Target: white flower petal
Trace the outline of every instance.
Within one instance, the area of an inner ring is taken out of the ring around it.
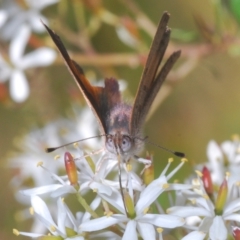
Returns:
[[[78,236],[74,236],[76,237],[65,238],[65,240],[84,240],[84,237]]]
[[[206,232],[206,234],[209,230],[209,229],[213,222],[213,217],[205,217],[201,222],[198,229],[199,231]]]
[[[240,214],[232,214],[230,215],[229,215],[225,217],[223,217],[226,222],[228,220],[233,221],[240,222]]]
[[[165,191],[164,187],[163,187],[166,182],[166,178],[163,176],[155,180],[151,183],[141,192],[140,197],[135,207],[135,212],[136,210],[137,215],[143,213],[143,211],[153,203],[163,191]]]
[[[39,195],[51,192],[56,190],[57,189],[61,188],[63,186],[60,184],[53,184],[51,185],[43,186],[30,189],[22,190],[19,192],[21,193],[28,196]]]
[[[78,236],[74,236],[76,237],[65,238],[64,240],[84,240],[84,237]]]
[[[181,207],[175,206],[177,207],[172,207],[167,210],[167,211],[169,214],[183,217],[198,216],[207,216],[211,217],[211,213],[204,208],[198,207],[185,207],[179,206]]]
[[[30,29],[28,25],[25,24],[20,27],[20,28],[16,33],[14,38],[11,42],[10,44],[9,51],[10,58],[12,62],[15,66],[18,66],[20,64],[21,64],[23,54],[29,38],[30,36]]]
[[[85,231],[89,232],[94,231],[101,230],[118,223],[120,222],[118,218],[114,217],[105,217],[107,216],[91,220],[87,222],[82,223],[79,228],[81,231]]]
[[[122,238],[122,240],[129,240],[129,239],[133,240],[137,240],[138,238],[136,230],[136,222],[133,220],[131,220],[127,223],[124,234]]]
[[[3,10],[0,10],[0,29],[2,25],[3,26],[7,18],[7,12]]]
[[[14,13],[15,17],[13,18],[9,18],[7,22],[3,27],[2,25],[1,34],[1,38],[8,41],[9,40],[13,39],[16,35],[19,29],[19,27],[23,25],[26,18],[24,12],[19,12],[19,10],[18,10]]]
[[[169,184],[169,186],[167,190],[169,191],[172,190],[176,190],[174,191],[181,190],[188,190],[193,188],[194,187],[190,184],[183,184],[176,183],[172,184]]]
[[[56,57],[56,53],[55,51],[51,49],[46,47],[42,47],[27,54],[22,58],[21,63],[19,63],[19,68],[24,69],[31,68],[35,67],[46,66],[50,65],[54,61]]]
[[[96,209],[99,205],[101,202],[101,198],[97,196],[92,202],[90,205],[90,206],[92,210],[96,210]],[[84,222],[90,219],[91,215],[89,212],[85,212],[83,217],[82,218],[82,222]]]
[[[37,213],[53,225],[55,226],[55,224],[52,218],[48,208],[44,201],[39,197],[37,196],[32,196],[31,199],[31,204],[33,208],[35,213]]]
[[[66,220],[67,216],[66,208],[65,207],[63,202],[61,198],[58,198],[57,202],[58,210],[57,225],[60,231],[64,233],[65,233],[66,226],[65,225]]]
[[[186,236],[181,239],[182,240],[194,240],[192,239],[197,240],[203,240],[205,238],[206,234],[200,231],[194,231],[190,233],[186,235]]]
[[[240,202],[239,198],[235,200],[230,202],[226,207],[224,210],[224,214],[223,214],[224,216],[230,214],[234,212],[236,212],[240,210]]]
[[[79,229],[78,228],[80,224],[79,220],[82,221],[79,219],[82,219],[83,213],[81,212],[77,212],[76,215],[76,219],[75,217],[66,204],[64,204],[64,207],[67,214],[67,217],[72,226],[73,230],[76,232],[78,232]],[[89,218],[88,221],[90,218],[89,216]]]
[[[89,187],[93,190],[96,190],[97,188],[98,193],[106,194],[106,195],[110,196],[112,193],[112,189],[108,186],[102,184],[94,181],[95,182],[93,182],[89,185],[88,183]]]
[[[236,154],[236,145],[231,141],[226,141],[221,144],[222,151],[223,149],[224,155],[225,153],[227,157],[230,162],[230,163],[234,163],[234,157]]]
[[[58,2],[60,0],[40,0],[42,1],[36,0],[25,0],[26,2],[29,6],[29,8],[33,8],[36,9],[41,10],[47,7],[48,6],[49,6]]]
[[[57,236],[62,235],[60,236],[65,237],[65,233],[64,233],[59,230],[57,225],[50,220],[50,219],[35,212],[35,215],[34,215],[41,223],[42,224],[50,231],[52,235],[56,235]]]
[[[122,197],[118,190],[112,189],[113,191],[111,195],[110,196],[103,194],[99,193],[99,194],[102,198],[108,202],[113,206],[119,210],[120,212],[125,214],[125,211],[122,198]]]
[[[145,240],[152,239],[156,239],[156,233],[155,229],[152,224],[147,223],[137,222],[137,227],[138,231],[143,239]]]
[[[45,235],[43,234],[32,233],[26,232],[17,232],[21,235],[26,236],[34,238],[37,238],[43,236]]]
[[[212,177],[213,181],[217,183],[217,184],[221,184],[222,180],[222,176],[223,177],[225,173],[223,167],[222,169],[223,155],[220,148],[216,142],[212,140],[213,141],[210,141],[207,147],[207,154],[209,161],[211,164]]]
[[[137,47],[138,43],[137,39],[135,38],[134,37],[125,27],[125,26],[120,25],[122,26],[118,26],[116,29],[117,34],[120,40],[127,45],[134,48]]]
[[[1,75],[0,80],[0,82],[4,82],[5,81],[9,78],[10,78],[12,71],[12,70],[8,64],[2,57],[0,54],[0,77]]]
[[[196,206],[205,208],[207,210],[213,214],[214,216],[214,209],[215,207],[213,203],[211,202],[213,201],[208,201],[204,198],[190,198],[190,201],[196,202]]]
[[[116,240],[122,240],[122,239],[118,234],[114,233],[111,231],[105,231],[107,230],[100,232],[92,232],[91,235],[91,239],[101,239]],[[70,238],[69,240],[71,240]]]
[[[70,185],[62,185],[62,186],[51,193],[51,197],[55,198],[58,197],[62,196],[66,194],[72,193],[76,193],[76,191],[74,187]]]
[[[227,230],[223,220],[221,216],[216,216],[213,221],[213,223],[211,227],[210,226],[209,235],[211,240],[226,240],[227,238]]]
[[[41,20],[46,24],[48,24],[48,22],[46,18],[42,15],[36,11],[32,11],[34,10],[30,11],[27,11],[29,12],[25,14],[29,15],[27,17],[28,22],[31,27],[32,31],[36,32],[37,33],[41,33],[45,31],[45,27],[44,26],[41,22]]]
[[[159,227],[166,228],[173,228],[178,227],[184,225],[185,222],[184,219],[178,216],[169,215],[165,214],[145,214],[147,215],[143,215],[140,219],[139,217],[139,222],[143,222],[151,224]]]
[[[25,101],[29,95],[29,91],[30,93],[28,82],[23,72],[19,70],[14,70],[16,71],[13,71],[10,81],[10,87],[9,85],[10,90],[10,94],[12,98],[15,102],[20,102],[18,103]]]

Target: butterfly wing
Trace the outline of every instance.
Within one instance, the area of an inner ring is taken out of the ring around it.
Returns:
[[[145,119],[149,109],[159,90],[163,82],[166,78],[169,72],[180,55],[180,51],[175,52],[171,55],[157,75],[157,71],[162,60],[169,42],[170,36],[170,30],[167,26],[170,16],[167,12],[164,12],[158,26],[157,31],[153,40],[148,57],[141,79],[135,99],[131,116],[130,123],[130,130],[132,136],[137,136],[143,123]]]
[[[115,79],[111,78],[105,80],[105,87],[100,87],[92,86],[85,76],[83,71],[81,67],[73,60],[69,56],[66,49],[61,40],[59,36],[52,31],[49,27],[44,24],[45,27],[58,49],[64,59],[66,64],[68,67],[70,72],[73,76],[85,99],[97,118],[100,128],[101,135],[107,133],[106,121],[107,115],[112,107],[117,104],[121,102],[121,96],[119,91],[119,87],[118,83]]]

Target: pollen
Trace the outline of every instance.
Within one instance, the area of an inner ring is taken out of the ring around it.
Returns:
[[[43,162],[41,161],[40,160],[37,164],[37,167],[39,167],[43,166]]]
[[[148,210],[149,212],[149,207],[148,207],[143,210],[143,214],[147,214]]]
[[[205,194],[201,196],[207,200],[209,199],[209,196],[206,194]]]
[[[194,206],[196,203],[196,199],[193,199],[189,200]]]
[[[173,158],[169,158],[168,161],[170,163],[171,163],[175,160]]]
[[[97,193],[98,191],[98,189],[96,188],[92,190],[94,191],[93,192]]]
[[[79,146],[77,142],[73,143],[73,145],[75,148],[79,148],[77,147]]]
[[[50,228],[52,232],[56,232],[56,227],[52,225],[51,224]]]
[[[196,170],[195,173],[200,177],[204,176],[203,175],[201,171]]]
[[[127,163],[126,168],[128,172],[132,171],[132,165],[129,163]]]
[[[163,189],[165,189],[169,188],[169,184],[166,183],[162,185]]]
[[[200,182],[199,179],[196,178],[192,180],[192,185],[193,183],[194,187],[199,187],[200,186]]]
[[[240,152],[240,148],[239,146],[236,150],[236,153],[239,154]]]
[[[239,141],[240,139],[239,135],[237,134],[233,134],[231,138],[232,138],[233,141]]]
[[[29,210],[30,214],[33,215],[34,215],[34,211],[33,207],[30,207]]]
[[[182,157],[181,162],[188,162],[188,159],[187,158],[183,158]]]
[[[113,214],[114,213],[110,211],[106,213],[106,217],[111,217]]]
[[[21,235],[20,234],[18,230],[17,229],[13,229],[13,234],[17,236]]]
[[[60,155],[56,155],[55,157],[54,155],[54,160],[58,160],[60,157]]]
[[[227,180],[230,176],[232,174],[230,172],[226,172],[225,175]]]
[[[162,233],[163,232],[163,228],[158,228],[156,229],[158,233]]]
[[[237,184],[235,185],[239,187],[240,186],[240,182],[238,180],[235,184]]]

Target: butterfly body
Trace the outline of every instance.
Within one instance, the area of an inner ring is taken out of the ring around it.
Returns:
[[[102,133],[106,135],[105,147],[107,151],[116,155],[118,154],[122,156],[122,160],[126,162],[132,156],[138,153],[143,145],[143,143],[135,138],[141,136],[132,136],[132,133],[130,131],[130,120],[132,113],[132,106],[125,103],[121,100],[121,95],[120,95],[118,82],[113,78],[105,79],[105,84],[104,89],[100,98],[99,97],[101,109],[102,122],[104,127],[104,132]]]

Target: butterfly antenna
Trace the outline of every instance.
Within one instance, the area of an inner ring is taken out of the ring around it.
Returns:
[[[63,147],[76,143],[91,139],[100,137],[107,136],[104,134],[102,135],[100,135],[86,138],[72,142],[65,144],[64,144],[60,146],[47,148],[44,150],[48,153],[52,152]]]
[[[136,138],[143,141],[148,144],[150,144],[154,146],[164,150],[171,153],[172,154],[178,157],[183,158],[186,156],[184,153],[176,151],[171,150],[162,146],[152,142],[146,139],[149,137],[145,137],[144,139]]]

